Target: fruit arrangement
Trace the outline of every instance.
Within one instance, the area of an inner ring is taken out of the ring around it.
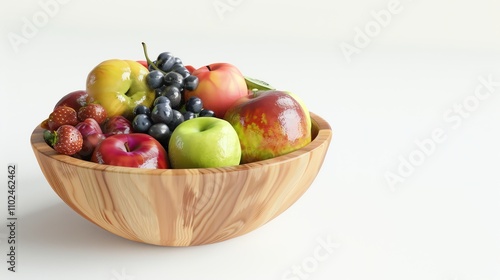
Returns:
[[[47,118],[40,124],[44,130],[44,141],[58,153],[102,164],[142,168],[203,168],[231,166],[273,158],[301,148],[311,142],[311,121],[308,109],[298,96],[290,92],[278,90],[264,82],[244,76],[236,66],[228,63],[215,63],[198,68],[186,64],[170,52],[161,52],[155,60],[150,60],[144,42],[143,49],[146,60],[126,60],[112,59],[101,62],[92,69],[87,76],[85,89],[73,91],[60,98]]]

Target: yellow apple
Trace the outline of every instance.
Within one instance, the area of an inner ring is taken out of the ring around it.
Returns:
[[[146,82],[146,76],[150,71],[140,63],[132,60],[127,60],[111,59],[102,62],[95,67],[88,75],[86,83],[86,90],[88,95],[87,100],[88,103],[97,103],[102,105],[106,110],[108,117],[121,115],[127,118],[131,118],[133,114],[133,110],[137,105],[141,105],[151,106],[155,98],[155,92],[149,88]]]

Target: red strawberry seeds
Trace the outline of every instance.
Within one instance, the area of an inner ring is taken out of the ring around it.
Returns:
[[[82,107],[78,110],[77,116],[79,121],[83,121],[88,118],[92,118],[97,121],[98,124],[102,124],[106,119],[107,118],[107,114],[103,106],[99,104],[93,103],[92,103]]]
[[[59,153],[67,155],[74,155],[82,149],[83,143],[83,138],[81,134],[78,129],[73,126],[69,125],[63,125],[58,128],[56,132],[54,132],[54,137],[52,142],[54,150],[55,150]]]
[[[59,106],[54,109],[47,120],[47,125],[49,130],[53,131],[58,129],[60,126],[65,125],[70,125],[75,126],[78,122],[77,113],[73,108],[65,106]]]

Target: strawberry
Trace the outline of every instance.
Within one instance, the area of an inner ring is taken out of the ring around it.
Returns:
[[[83,121],[88,118],[92,118],[96,120],[98,122],[97,123],[101,124],[106,120],[107,116],[107,114],[103,106],[99,104],[94,103],[90,103],[82,107],[78,110],[77,116],[79,121]]]
[[[44,133],[44,138],[45,142],[51,146],[59,153],[67,155],[73,155],[77,153],[82,149],[83,143],[83,139],[82,135],[78,129],[71,125],[61,125],[56,131],[52,131],[46,130]]]
[[[77,116],[77,112],[72,108],[67,106],[59,106],[54,109],[47,120],[47,125],[49,130],[53,131],[57,130],[60,126],[65,125],[70,125],[75,126],[78,122]]]

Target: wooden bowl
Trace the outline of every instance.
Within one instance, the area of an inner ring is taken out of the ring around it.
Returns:
[[[215,243],[236,237],[252,231],[276,217],[296,202],[312,183],[321,167],[331,140],[332,132],[330,125],[320,117],[311,112],[313,141],[302,149],[271,159],[232,167],[195,169],[159,169],[153,170],[104,165],[86,161],[59,154],[43,141],[43,129],[39,126],[35,128],[31,136],[31,144],[40,167],[49,184],[61,199],[75,211],[88,220],[112,233],[133,241],[164,246],[188,246]]]

